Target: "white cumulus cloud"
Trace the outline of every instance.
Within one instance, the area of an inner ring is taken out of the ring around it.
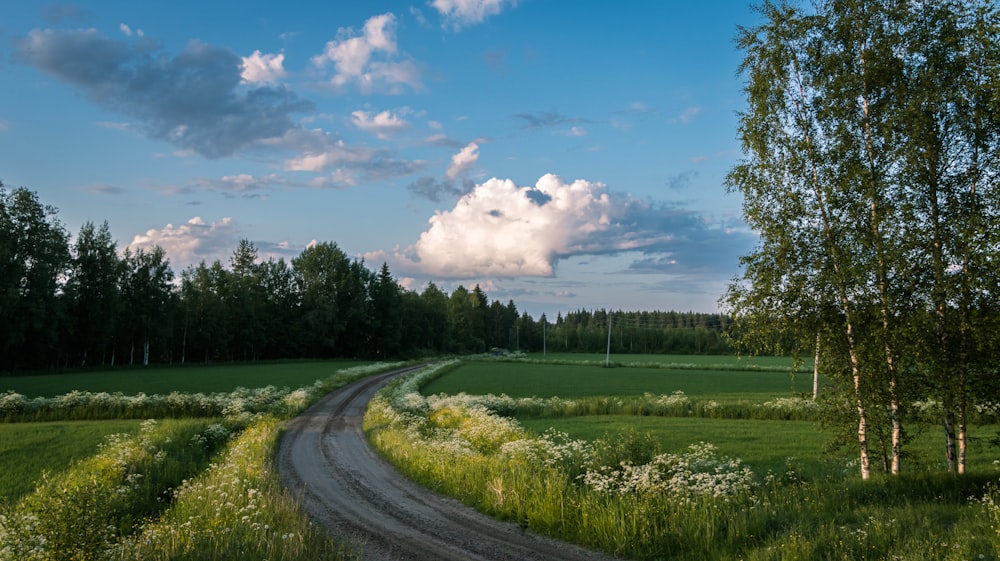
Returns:
[[[177,226],[170,224],[158,229],[149,229],[145,233],[135,235],[128,247],[133,250],[141,248],[149,250],[155,246],[163,248],[176,271],[203,260],[210,262],[220,258],[223,262],[236,246],[238,239],[238,233],[231,217],[226,217],[217,222],[207,223],[200,217],[196,216],[184,223]]]
[[[549,174],[540,178],[534,187],[519,187],[511,180],[490,179],[460,199],[453,210],[439,213],[430,218],[430,228],[422,234],[414,249],[424,270],[432,274],[454,277],[491,276],[552,276],[554,263],[558,258],[578,251],[593,239],[595,233],[613,227],[612,217],[616,211],[604,185],[583,180],[566,183],[559,177]]]
[[[241,78],[246,83],[276,83],[282,79],[286,74],[283,64],[284,58],[284,54],[280,53],[276,54],[262,54],[260,50],[256,50],[248,57],[242,57],[242,67]]]
[[[395,33],[396,19],[393,14],[388,13],[368,18],[361,33],[357,35],[352,28],[341,28],[338,32],[338,38],[327,43],[323,53],[312,58],[313,64],[321,69],[331,62],[336,70],[330,81],[331,85],[340,88],[353,83],[364,93],[380,92],[401,93],[401,86],[408,86],[414,89],[421,89],[420,74],[415,64],[407,60],[393,60],[398,53]]]

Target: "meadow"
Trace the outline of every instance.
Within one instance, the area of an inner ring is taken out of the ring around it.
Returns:
[[[121,393],[126,395],[149,394],[230,392],[239,387],[256,388],[271,386],[297,388],[331,376],[337,371],[371,363],[366,361],[337,360],[333,361],[306,361],[239,364],[155,366],[144,368],[123,368],[99,371],[19,376],[0,376],[0,393],[11,391],[30,397],[54,397],[74,391]]]
[[[381,454],[414,479],[486,512],[549,535],[632,559],[755,560],[865,559],[929,560],[997,559],[1000,554],[1000,492],[997,488],[996,448],[989,443],[997,425],[976,427],[970,457],[970,473],[959,478],[942,472],[939,431],[912,423],[905,475],[864,481],[858,476],[854,448],[831,446],[834,434],[822,426],[823,408],[800,394],[799,374],[736,370],[712,371],[704,365],[656,368],[640,362],[644,384],[602,382],[588,368],[622,382],[633,368],[599,369],[588,358],[571,365],[571,357],[561,357],[554,365],[541,364],[536,358],[455,362],[390,385],[374,399],[364,422],[370,438]],[[502,387],[508,395],[478,394]]]
[[[935,560],[996,559],[1000,553],[1000,476],[989,441],[997,426],[975,427],[969,475],[960,478],[937,472],[940,443],[935,427],[913,431],[906,476],[863,482],[857,477],[853,449],[829,447],[831,434],[818,423],[823,414],[805,394],[811,391],[811,375],[791,371],[787,358],[753,366],[727,357],[636,357],[608,370],[587,355],[569,355],[547,363],[531,356],[512,361],[481,357],[438,363],[391,384],[372,401],[364,423],[375,449],[410,477],[479,509],[532,530],[632,559],[750,560],[865,559]],[[272,459],[283,422],[329,391],[352,380],[399,365],[336,363],[181,368],[170,372],[93,372],[83,384],[129,376],[171,381],[193,393],[148,394],[139,400],[95,384],[83,393],[70,377],[19,379],[40,384],[49,397],[0,394],[0,408],[43,403],[46,417],[64,417],[53,422],[0,422],[0,472],[22,473],[0,481],[0,559],[200,559],[204,558],[349,559],[356,557],[312,524],[279,482]],[[150,411],[187,412],[175,420],[84,420],[120,401],[117,415],[138,403]],[[216,371],[230,380],[209,380]],[[165,386],[137,386],[142,392]]]
[[[284,422],[328,392],[354,380],[401,364],[348,361],[316,362],[115,371],[0,379],[0,419],[22,421],[0,423],[0,552],[0,560],[97,559],[354,559],[355,553],[339,545],[309,520],[280,482],[273,457]],[[99,417],[136,415],[153,411],[180,417],[138,420],[78,420]],[[123,387],[143,392],[165,390],[167,394],[123,394]],[[56,420],[49,422],[27,422],[38,416]],[[29,398],[13,389],[43,394]]]

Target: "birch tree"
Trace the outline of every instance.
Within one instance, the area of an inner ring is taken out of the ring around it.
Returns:
[[[745,220],[762,236],[759,249],[743,258],[744,272],[723,297],[737,321],[744,346],[776,341],[793,353],[822,347],[831,378],[843,380],[853,404],[862,479],[870,477],[875,458],[886,472],[900,473],[906,405],[922,389],[919,373],[930,367],[947,416],[964,395],[961,365],[957,377],[944,371],[954,338],[959,348],[970,348],[974,329],[967,317],[998,293],[962,271],[990,261],[993,245],[979,238],[997,220],[980,211],[984,179],[994,175],[996,146],[990,135],[997,90],[989,60],[995,60],[996,12],[986,3],[828,0],[808,12],[790,5],[767,2],[759,8],[766,23],[740,32],[748,107],[739,120],[745,158],[728,175],[728,187],[743,194]],[[925,330],[927,316],[934,317],[931,337]],[[943,161],[946,145],[954,155]],[[977,63],[955,64],[963,58]],[[781,334],[769,338],[777,325]]]

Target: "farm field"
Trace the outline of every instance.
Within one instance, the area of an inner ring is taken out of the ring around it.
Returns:
[[[622,367],[609,369],[590,364],[556,364],[491,361],[470,361],[430,382],[421,391],[426,395],[439,393],[454,394],[462,392],[470,394],[504,394],[514,397],[558,397],[570,398],[612,395],[617,396],[640,395],[645,393],[666,394],[682,391],[689,396],[726,402],[760,402],[777,397],[812,393],[812,375],[777,371],[651,368],[641,367]]]
[[[119,433],[134,434],[139,431],[140,421],[126,420],[90,421],[0,424],[0,504],[11,503],[32,490],[36,481],[44,471],[55,473],[65,470],[72,462],[94,454],[107,435]]]
[[[198,365],[139,368],[126,368],[104,371],[0,377],[0,393],[11,391],[30,397],[52,397],[74,391],[105,392],[119,392],[126,395],[149,394],[229,392],[238,387],[255,388],[270,386],[295,388],[311,384],[316,380],[328,378],[336,371],[371,363],[367,361],[336,360],[338,361],[291,362],[227,365]]]
[[[761,368],[788,369],[794,366],[794,361],[791,357],[769,356],[740,357],[734,354],[718,355],[653,354],[612,354],[609,362],[621,364],[637,364],[654,363],[658,365],[697,366],[705,367],[710,366],[716,367],[720,366],[746,369]],[[604,364],[606,360],[606,353],[543,353],[535,352],[524,355],[529,359],[550,362],[583,362]],[[800,365],[800,369],[811,369],[811,363]]]

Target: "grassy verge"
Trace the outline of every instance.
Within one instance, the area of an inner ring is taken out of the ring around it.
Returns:
[[[96,455],[76,461],[68,470],[43,477],[33,492],[21,497],[14,505],[0,508],[0,559],[34,560],[51,559],[346,559],[352,556],[312,525],[280,483],[272,460],[283,420],[292,417],[326,393],[356,379],[402,365],[398,364],[369,364],[339,371],[306,387],[282,392],[278,398],[257,403],[252,399],[239,398],[227,411],[226,420],[201,419],[143,422],[138,435],[113,435]],[[224,454],[213,454],[224,446]]]
[[[139,431],[140,421],[116,421],[55,422],[45,423],[0,424],[0,478],[0,505],[12,503],[33,490],[36,481],[44,471],[61,471],[76,461],[93,454],[109,434],[122,434],[133,435]]]
[[[273,417],[258,420],[233,441],[222,456],[206,471],[178,488],[174,494],[172,506],[162,517],[143,526],[139,532],[113,544],[109,551],[109,559],[134,560],[209,559],[264,559],[279,561],[351,559],[351,554],[329,539],[323,530],[314,526],[280,482],[273,459],[273,451],[280,433],[281,421]]]
[[[512,419],[500,417],[465,396],[420,396],[421,376],[389,386],[372,401],[364,423],[369,437],[379,451],[415,480],[501,518],[513,520],[533,530],[633,559],[748,560],[874,559],[925,560],[996,559],[1000,553],[1000,492],[990,483],[997,475],[984,473],[958,478],[945,474],[922,473],[863,482],[854,475],[820,470],[806,477],[794,470],[756,468],[706,442],[667,452],[656,436],[633,428],[589,441],[556,430],[534,435]],[[797,437],[777,426],[770,426],[774,446]],[[758,447],[767,446],[768,439],[761,434]],[[719,426],[717,436],[733,426]]]

